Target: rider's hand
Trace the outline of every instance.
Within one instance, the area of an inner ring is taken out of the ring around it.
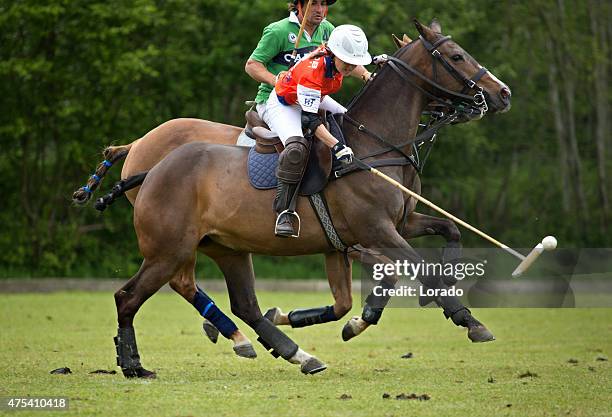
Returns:
[[[337,143],[332,149],[337,159],[345,164],[349,164],[353,161],[354,154],[351,148],[344,145],[345,144]]]
[[[288,71],[282,71],[276,75],[275,80],[275,84],[276,84],[285,76]]]

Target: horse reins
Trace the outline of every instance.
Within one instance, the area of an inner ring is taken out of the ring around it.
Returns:
[[[460,113],[472,113],[471,109],[475,109],[481,117],[488,110],[483,89],[476,84],[488,70],[483,67],[471,78],[465,77],[446,61],[437,48],[452,38],[446,35],[432,44],[422,36],[418,37],[432,57],[432,71],[434,75],[433,80],[423,74],[395,56],[382,55],[374,58],[374,63],[380,65],[386,64],[405,81],[410,84],[432,100],[451,110],[445,114],[443,113],[438,114],[434,122],[428,125],[426,129],[414,138],[395,145],[346,114],[342,117],[361,131],[388,147],[362,156],[362,160],[393,151],[397,152],[414,166],[417,171],[421,171],[419,165],[412,156],[407,154],[401,148],[411,144],[416,146],[432,139],[440,128],[455,121]],[[437,65],[438,61],[447,72],[463,85],[463,89],[458,93],[450,90],[437,83]],[[413,79],[415,77],[421,79],[436,90],[443,93],[445,97],[437,95],[421,86]],[[368,84],[349,105],[351,107],[369,86]],[[472,96],[466,94],[470,90],[476,91],[476,95]],[[395,54],[400,54],[407,45]],[[340,173],[337,177],[344,175],[345,171]],[[376,77],[376,71],[372,76]]]

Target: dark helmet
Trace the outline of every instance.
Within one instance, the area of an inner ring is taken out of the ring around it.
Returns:
[[[293,4],[297,6],[298,2],[302,4],[303,6],[306,2],[306,0],[293,0]],[[337,0],[327,0],[327,6],[330,6],[334,4]]]

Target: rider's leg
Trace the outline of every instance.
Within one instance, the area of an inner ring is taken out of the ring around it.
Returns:
[[[329,96],[325,96],[321,102],[319,109],[325,110],[330,112],[333,114],[342,113],[342,114],[346,113],[346,108]]]
[[[287,211],[293,197],[296,192],[306,166],[308,154],[308,142],[302,135],[301,109],[298,105],[288,106],[279,102],[276,94],[272,92],[267,102],[263,117],[268,126],[277,134],[285,146],[285,149],[279,157],[279,163],[277,171],[278,185],[274,208],[278,216],[275,231],[276,236],[293,237],[297,236],[292,220],[294,214]]]

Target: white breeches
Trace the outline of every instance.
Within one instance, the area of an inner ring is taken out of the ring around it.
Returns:
[[[284,145],[288,138],[295,136],[303,136],[301,118],[301,108],[298,103],[290,106],[280,103],[274,91],[272,91],[266,104],[258,104],[256,108],[260,116],[266,123],[275,134],[276,132]],[[341,105],[329,96],[325,96],[321,102],[319,108],[334,113],[346,113],[346,108]]]

